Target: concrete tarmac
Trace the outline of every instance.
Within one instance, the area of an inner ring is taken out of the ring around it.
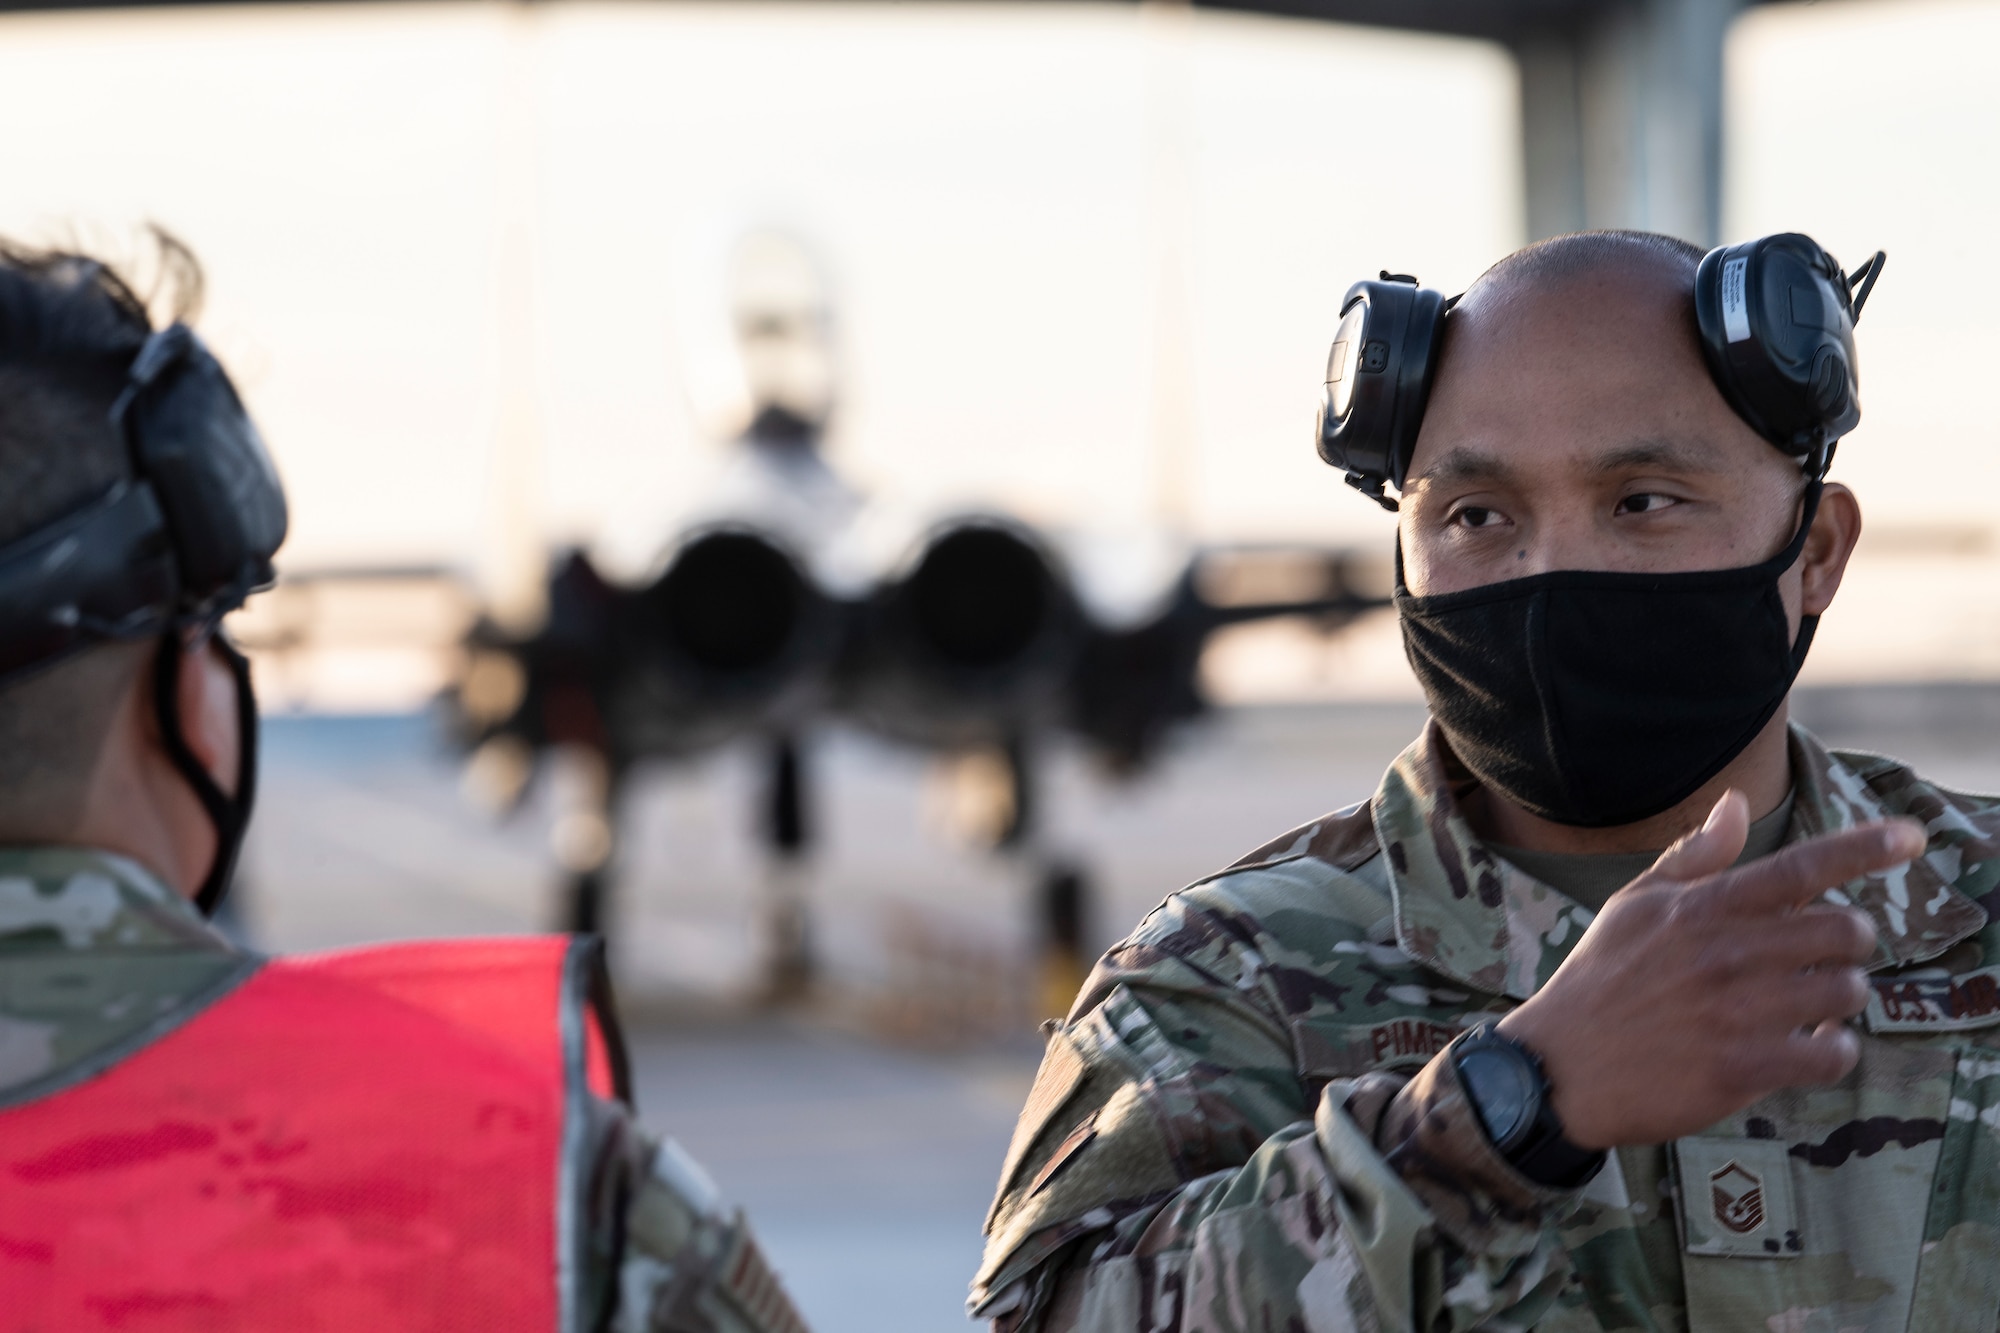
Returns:
[[[744,1206],[800,1308],[818,1333],[964,1328],[965,1287],[980,1258],[980,1222],[991,1198],[1005,1145],[1032,1078],[1034,1053],[1017,1050],[922,1055],[801,1023],[763,1023],[643,1031],[633,1039],[638,1100],[648,1122],[674,1136],[707,1167],[730,1198]]]

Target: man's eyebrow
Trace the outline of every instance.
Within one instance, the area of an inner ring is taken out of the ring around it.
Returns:
[[[1609,451],[1595,459],[1594,468],[1600,472],[1624,471],[1639,468],[1657,468],[1678,472],[1714,472],[1717,466],[1716,451],[1679,441],[1655,440],[1641,440]]]
[[[1461,483],[1471,481],[1503,481],[1512,475],[1513,470],[1503,458],[1496,454],[1463,446],[1455,446],[1444,453],[1415,479],[1425,483]]]

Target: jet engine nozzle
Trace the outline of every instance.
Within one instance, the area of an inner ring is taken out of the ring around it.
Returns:
[[[938,528],[921,546],[903,576],[883,586],[867,606],[860,641],[850,656],[845,681],[851,704],[874,726],[892,734],[931,744],[982,744],[1004,739],[1030,724],[1054,719],[1061,711],[1061,692],[1082,637],[1082,618],[1064,572],[1029,531],[998,519],[968,519]]]
[[[619,652],[626,660],[607,708],[611,734],[637,754],[694,752],[743,731],[782,725],[810,707],[838,646],[834,607],[791,554],[766,534],[733,525],[700,531],[683,542],[656,581],[630,594],[630,613],[622,618]]]
[[[801,656],[820,598],[792,558],[769,539],[748,530],[723,529],[706,533],[683,546],[661,577],[638,595],[637,631],[672,669],[700,682],[700,687],[727,693],[755,693],[767,686],[772,675],[782,675]]]
[[[935,667],[967,677],[1021,667],[1055,630],[1064,593],[1045,557],[1023,537],[1000,526],[968,525],[948,531],[930,543],[901,591],[911,646],[927,656]]]

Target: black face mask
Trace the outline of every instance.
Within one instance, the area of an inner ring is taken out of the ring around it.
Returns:
[[[238,721],[238,768],[235,794],[225,794],[188,743],[180,721],[178,690],[182,659],[180,634],[171,632],[159,641],[153,682],[156,714],[169,756],[200,801],[215,830],[218,845],[209,871],[196,893],[195,902],[204,915],[213,915],[230,888],[253,808],[256,788],[259,722],[249,662],[218,627],[209,645],[220,654],[235,680]]]
[[[1436,719],[1459,760],[1483,783],[1541,818],[1576,827],[1616,826],[1650,818],[1685,800],[1741,753],[1782,705],[1809,649],[1818,617],[1804,616],[1794,644],[1777,581],[1798,560],[1819,502],[1821,482],[1808,485],[1800,528],[1782,552],[1758,565],[1725,570],[1670,574],[1558,571],[1432,597],[1413,597],[1404,586],[1399,549],[1395,595],[1406,652]]]

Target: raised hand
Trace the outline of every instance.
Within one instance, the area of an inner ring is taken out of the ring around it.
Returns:
[[[1862,968],[1877,948],[1874,928],[1864,912],[1817,901],[1826,890],[1907,861],[1922,852],[1925,838],[1917,822],[1900,819],[1860,826],[1791,845],[1770,856],[1732,869],[1748,835],[1748,804],[1733,790],[1717,802],[1703,826],[1663,853],[1654,866],[1612,897],[1548,984],[1498,1025],[1541,1056],[1569,1139],[1586,1148],[1662,1143],[1696,1132],[1782,1087],[1836,1082],[1856,1064],[1859,1043],[1843,1021],[1864,1010],[1868,988]]]

